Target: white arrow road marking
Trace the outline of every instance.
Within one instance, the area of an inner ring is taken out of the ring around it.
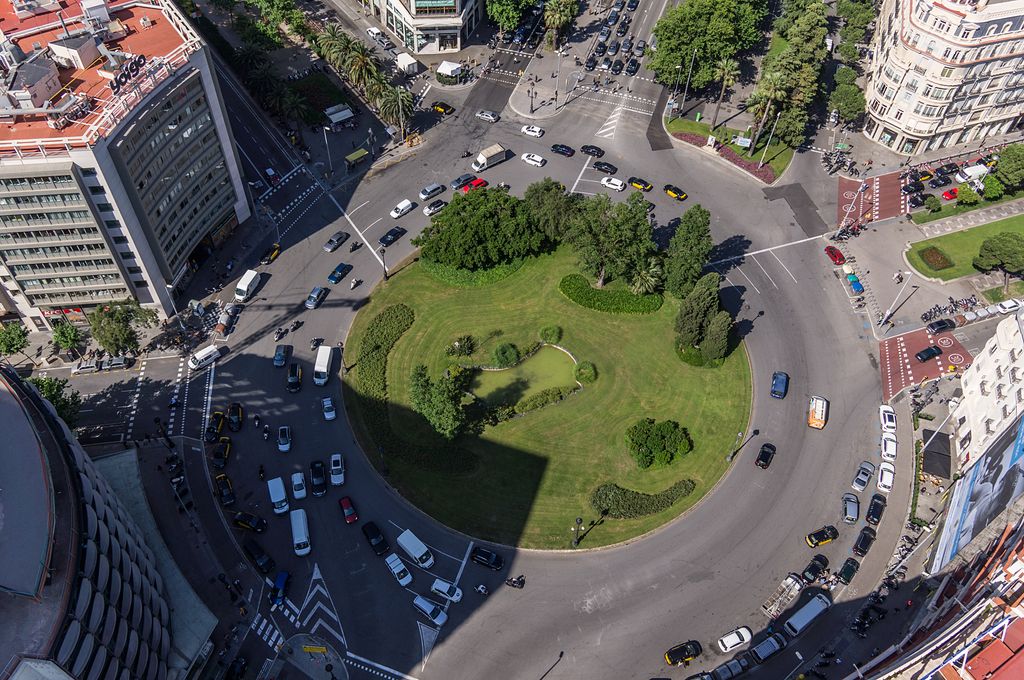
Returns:
[[[309,587],[306,595],[300,608],[298,617],[301,621],[301,626],[306,627],[315,614],[324,614],[331,619],[331,623],[318,616],[308,632],[311,634],[322,628],[328,631],[347,648],[347,644],[336,608],[317,564],[315,564]],[[312,607],[306,615],[301,615],[306,612],[307,606],[317,597]],[[319,599],[321,594],[326,601]],[[337,625],[337,630],[332,626]]]

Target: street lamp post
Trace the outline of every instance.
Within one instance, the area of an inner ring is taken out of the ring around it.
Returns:
[[[170,300],[175,316],[178,320],[179,325],[182,331],[185,331],[185,326],[183,320],[177,310],[174,300],[174,295],[173,291],[174,287],[172,284],[165,284],[166,289],[167,288]]]
[[[331,130],[328,126],[324,126],[323,128],[325,147],[327,151],[328,158],[331,175],[333,176],[333,163],[330,149],[328,141],[327,132]]]
[[[386,249],[383,247],[381,247],[378,252],[380,256],[383,272],[384,280],[387,281],[388,279],[388,271],[385,260]]]
[[[692,74],[692,71],[697,51],[694,47],[689,66],[688,73],[684,89],[682,101],[682,107],[685,107],[686,100],[688,95],[688,89]],[[685,115],[685,110],[682,114]]]
[[[583,518],[578,516],[575,520],[575,535],[572,544],[574,548],[578,546],[579,542],[579,538],[582,522],[583,524]]]
[[[763,153],[758,166],[759,168],[763,167],[766,154],[769,147],[777,125],[779,119],[781,115],[781,110],[777,115],[772,128]]]
[[[530,112],[532,115],[535,111],[534,101],[536,94],[536,90],[532,86],[528,88],[528,96],[530,100]]]
[[[911,280],[913,275],[913,270],[908,270],[906,280],[898,292],[892,303],[886,311],[884,315],[879,319],[878,326],[883,326],[891,317],[894,314],[897,303]]]

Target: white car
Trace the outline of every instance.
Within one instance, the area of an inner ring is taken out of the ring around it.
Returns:
[[[436,199],[424,207],[422,211],[425,216],[430,217],[440,212],[447,204],[443,199]]]
[[[879,406],[879,420],[883,432],[887,432],[895,434],[897,429],[897,424],[895,411],[892,407],[883,404]]]
[[[997,304],[1000,313],[1005,314],[1016,312],[1021,306],[1020,302],[1018,300],[1011,298]]]
[[[331,421],[336,419],[336,410],[333,399],[332,397],[326,397],[321,399],[323,415],[326,421]]]
[[[293,499],[298,500],[305,498],[307,494],[303,472],[296,472],[291,475],[291,480]]]
[[[431,592],[451,602],[456,603],[462,600],[462,591],[452,583],[440,578],[436,578],[431,587]]]
[[[878,478],[876,483],[878,490],[887,493],[891,491],[893,487],[895,478],[895,468],[893,464],[889,462],[884,462],[880,465]]]
[[[543,167],[547,161],[544,158],[536,154],[530,153],[524,153],[521,157],[522,161],[530,165],[538,167]]]
[[[291,429],[290,426],[280,426],[278,430],[277,444],[279,452],[286,452],[290,451],[292,439]]]
[[[543,136],[544,132],[542,128],[536,126],[530,125],[524,125],[521,129],[522,133],[528,136],[539,138]]]
[[[385,560],[388,567],[391,571],[400,585],[405,586],[409,585],[413,580],[413,576],[403,563],[398,555],[392,552],[386,556]]]
[[[332,486],[340,486],[344,484],[345,480],[345,466],[341,453],[335,453],[330,456],[329,467],[329,472],[330,482]]]
[[[404,199],[399,203],[397,204],[390,213],[390,217],[393,219],[397,219],[411,211],[415,205],[408,199]]]
[[[881,457],[883,461],[895,462],[897,456],[897,439],[895,434],[888,432],[883,432],[881,440]]]
[[[721,637],[718,642],[719,647],[723,653],[728,653],[741,646],[748,643],[752,638],[751,630],[747,627],[743,626],[732,631]]]
[[[442,626],[447,620],[447,614],[437,605],[424,597],[417,595],[414,599],[413,604],[416,609],[432,621],[435,625]]]
[[[624,190],[626,185],[622,180],[614,177],[605,177],[600,180],[601,185],[612,190],[619,192]]]

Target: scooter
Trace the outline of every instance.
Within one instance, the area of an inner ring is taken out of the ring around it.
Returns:
[[[508,578],[505,580],[505,584],[510,587],[521,589],[525,587],[525,575],[520,575],[514,578]]]
[[[356,287],[362,283],[360,279],[352,279],[350,283],[350,290],[352,290]]]
[[[468,158],[472,156],[472,155],[471,151],[467,150],[461,156],[461,158]]]
[[[263,428],[263,436],[264,440],[269,440],[270,430],[269,425],[265,424]]]
[[[258,414],[254,414],[253,418],[254,420],[254,425],[257,427],[261,426],[260,425],[260,417]]]
[[[315,351],[323,341],[323,338],[315,337],[310,340],[310,350]]]
[[[275,341],[279,341],[284,335],[286,331],[282,328],[277,328],[274,334],[274,337]]]
[[[363,244],[361,242],[355,241],[350,245],[350,252],[353,252],[360,248]]]
[[[485,596],[489,594],[489,590],[483,584],[479,584],[481,585],[476,586],[475,591]]]
[[[292,332],[296,331],[302,324],[301,320],[295,319],[289,326],[288,331]]]

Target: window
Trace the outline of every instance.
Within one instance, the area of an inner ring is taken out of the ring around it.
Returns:
[[[122,227],[118,220],[105,220],[105,226],[109,229],[114,229]]]
[[[990,36],[994,35],[997,27],[994,25],[992,25],[987,28],[985,35]]]
[[[944,78],[948,78],[952,77],[953,69],[949,67],[944,67],[940,73],[940,77]]]
[[[146,288],[148,287],[148,283],[146,281],[142,280],[132,280],[133,285],[138,288]]]
[[[115,244],[126,244],[129,242],[128,241],[127,237],[121,236],[115,236],[114,235],[113,240]]]
[[[134,253],[130,251],[119,251],[119,253],[122,259],[134,259],[135,257]]]
[[[81,174],[85,177],[92,177],[97,175],[97,172],[95,168],[81,168]]]
[[[133,266],[127,266],[127,271],[132,274],[141,274],[143,270],[139,267]]]
[[[97,203],[97,209],[102,212],[112,212],[114,209],[112,205],[113,204],[105,203]]]
[[[903,116],[903,110],[899,109],[897,109],[894,114],[894,119],[897,120],[901,120]]]

